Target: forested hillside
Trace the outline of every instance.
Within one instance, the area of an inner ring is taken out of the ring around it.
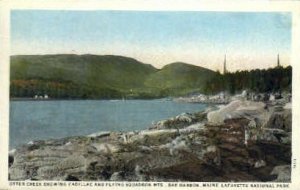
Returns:
[[[214,94],[222,91],[226,91],[232,94],[246,89],[258,92],[270,92],[287,90],[291,90],[292,84],[292,67],[280,67],[264,70],[239,71],[232,73],[221,74],[205,68],[180,62],[171,63],[165,66],[161,69],[156,69],[152,65],[143,63],[131,58],[119,56],[107,55],[102,56],[96,55],[74,55],[63,54],[59,55],[23,55],[11,57],[11,71],[10,96],[13,98],[19,97],[28,98],[47,94],[50,98],[83,99],[111,99],[126,98],[130,99],[139,98],[156,98],[180,96],[197,93]]]
[[[214,76],[215,72],[204,68],[191,65],[184,63],[172,63],[159,70],[155,68],[151,65],[142,63],[134,59],[126,57],[109,55],[102,56],[96,55],[65,55],[23,55],[11,57],[11,97],[32,97],[46,94],[52,98],[70,98],[93,99],[130,98],[158,98],[172,96],[183,95],[195,91],[202,91],[206,82]]]
[[[222,91],[226,91],[232,94],[234,94],[243,90],[246,89],[256,92],[268,92],[287,91],[291,91],[292,87],[292,68],[293,67],[289,66],[285,68],[280,66],[274,68],[259,70],[259,69],[248,71],[239,71],[231,73],[227,73],[223,75],[219,73],[215,75],[215,77],[210,81],[206,83],[205,93],[212,94]]]

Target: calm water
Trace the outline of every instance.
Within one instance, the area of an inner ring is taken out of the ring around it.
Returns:
[[[10,104],[10,149],[22,144],[34,140],[54,138],[59,138],[68,136],[85,135],[101,131],[128,131],[146,129],[153,122],[172,117],[184,112],[195,112],[203,110],[206,106],[201,104],[177,103],[172,101],[154,100],[132,100],[120,101],[98,100],[79,100],[75,101],[12,101]]]

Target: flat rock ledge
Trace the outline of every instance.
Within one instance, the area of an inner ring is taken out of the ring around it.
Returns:
[[[150,129],[134,132],[101,132],[86,136],[69,137],[60,139],[35,141],[19,147],[15,150],[10,152],[9,159],[9,180],[55,180],[78,181],[185,181],[242,182],[263,182],[267,181],[286,182],[291,181],[291,106],[286,103],[259,104],[250,102],[234,102],[217,110],[212,110],[191,114],[186,113],[155,124]],[[213,118],[218,118],[216,122],[212,121]],[[208,116],[213,111],[213,117]],[[226,111],[225,116],[221,109]]]

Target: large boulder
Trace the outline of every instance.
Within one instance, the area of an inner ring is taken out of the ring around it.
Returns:
[[[270,128],[281,129],[287,132],[290,132],[292,129],[292,111],[291,106],[287,104],[288,105],[282,106],[275,106],[265,126],[266,128]]]
[[[208,122],[213,125],[219,125],[223,124],[226,119],[247,118],[247,119],[252,120],[256,118],[263,119],[264,115],[262,115],[266,113],[265,106],[265,104],[261,102],[256,102],[246,101],[236,100],[223,107],[222,107],[218,110],[209,112],[207,115]]]

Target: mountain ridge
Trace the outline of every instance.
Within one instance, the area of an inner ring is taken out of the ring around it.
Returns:
[[[47,87],[49,82],[53,82],[64,86],[62,91],[74,91],[72,96],[76,96],[76,88],[79,91],[85,91],[78,97],[100,98],[104,97],[103,91],[108,91],[105,96],[107,98],[126,96],[139,97],[159,97],[180,94],[196,89],[201,89],[205,82],[205,78],[209,79],[215,72],[205,68],[181,62],[175,62],[167,65],[160,69],[156,68],[150,64],[146,64],[130,57],[115,55],[104,55],[84,54],[80,55],[74,54],[49,54],[45,55],[15,55],[11,56],[11,81],[12,91],[11,95],[19,97],[20,95],[31,96],[36,93],[47,93],[55,97],[60,97],[59,93],[54,90],[48,90],[52,93],[47,92]],[[34,84],[28,84],[24,85],[30,90],[17,90],[21,88],[19,83],[22,81],[31,81],[36,80]],[[68,96],[68,92],[63,92],[64,96]],[[69,84],[73,89],[68,89]],[[111,93],[116,94],[111,97]]]

